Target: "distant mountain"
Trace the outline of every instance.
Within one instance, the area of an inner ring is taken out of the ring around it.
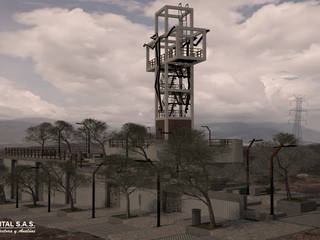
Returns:
[[[273,135],[282,132],[291,132],[291,126],[287,123],[274,123],[270,122],[256,123],[230,122],[219,122],[217,123],[206,124],[211,128],[213,134],[212,134],[214,138],[238,138],[243,139],[244,142],[247,142],[253,138],[261,138],[265,140],[271,140]],[[51,119],[41,118],[20,118],[22,119],[6,120],[0,120],[0,146],[21,146],[31,144],[24,141],[25,132],[28,127],[36,125],[41,123],[45,121],[53,123],[55,120]],[[303,128],[303,139],[308,143],[320,143],[320,132],[318,131],[306,128]],[[199,126],[195,127],[199,129],[203,129]],[[110,130],[119,130],[111,128]]]
[[[30,145],[30,144],[24,141],[25,133],[26,129],[30,127],[41,123],[46,121],[47,122],[53,122],[55,121],[51,119],[41,118],[20,118],[22,119],[4,120],[0,120],[0,145],[3,146],[15,146]]]
[[[238,138],[243,139],[244,142],[250,141],[252,138],[268,140],[271,140],[273,135],[280,132],[284,132],[291,133],[291,126],[287,123],[278,123],[268,122],[254,123],[232,122],[217,122],[219,123],[214,123],[206,124],[212,129],[212,134],[214,138]],[[303,127],[303,138],[304,142],[309,143],[313,143],[320,142],[320,132],[318,131]]]

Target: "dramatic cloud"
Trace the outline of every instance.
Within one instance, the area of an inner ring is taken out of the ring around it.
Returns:
[[[142,46],[145,37],[151,34],[146,26],[132,23],[123,16],[112,14],[89,14],[80,9],[67,10],[57,8],[53,9],[42,9],[16,15],[16,20],[20,23],[30,26],[30,28],[16,32],[1,33],[0,51],[10,56],[15,56],[32,59],[35,65],[35,71],[45,80],[67,95],[65,106],[71,114],[71,118],[75,119],[81,116],[92,117],[99,117],[103,119],[125,121],[128,116],[132,116],[133,120],[140,120],[141,113],[152,112],[153,102],[152,80],[149,81],[148,75],[145,71],[145,62],[144,57],[145,51]]]
[[[97,3],[104,3],[118,6],[124,9],[129,12],[136,11],[136,10],[140,10],[143,6],[139,1],[131,0],[77,0],[80,2]]]
[[[320,34],[316,28],[320,23],[319,13],[320,9],[319,2],[314,1],[292,2],[279,3],[279,1],[247,0],[239,1],[187,1],[194,8],[195,16],[195,25],[211,29],[208,35],[208,50],[209,54],[207,62],[195,67],[196,109],[199,121],[223,121],[227,120],[264,121],[265,120],[287,122],[290,101],[294,95],[304,95],[308,101],[310,108],[317,106],[320,99],[316,91],[320,88],[320,74],[318,64],[320,60]],[[161,0],[153,3],[145,9],[145,14],[150,16],[167,2]],[[309,112],[309,124],[313,127],[317,127],[317,123],[320,116],[317,112]]]
[[[25,117],[43,117],[45,116],[50,118],[65,117],[67,116],[63,108],[56,106],[45,101],[38,96],[35,95],[29,91],[19,89],[10,81],[0,76],[0,106],[1,118],[11,118],[13,113],[14,116]]]
[[[305,95],[310,108],[316,108],[320,99],[317,92],[320,87],[320,74],[318,65],[320,61],[320,33],[317,28],[320,24],[320,7],[318,1],[288,2],[280,3],[276,0],[202,1],[190,0],[189,5],[194,8],[196,26],[211,29],[208,35],[208,61],[195,66],[195,110],[198,123],[203,122],[243,120],[250,121],[288,121],[289,101],[293,95]],[[152,27],[134,23],[123,16],[108,13],[104,14],[88,13],[81,9],[68,10],[59,8],[46,8],[15,15],[16,21],[28,27],[22,30],[0,33],[0,53],[10,56],[31,59],[34,63],[36,73],[48,82],[65,94],[64,107],[70,118],[95,117],[117,124],[128,121],[137,121],[152,125],[154,101],[153,74],[145,72],[145,52],[142,46],[152,34]],[[168,2],[163,0],[156,1],[142,9],[139,1],[87,0],[119,5],[126,10],[141,10],[145,16],[153,17],[155,11]],[[315,127],[320,116],[315,112],[309,114],[310,126]]]

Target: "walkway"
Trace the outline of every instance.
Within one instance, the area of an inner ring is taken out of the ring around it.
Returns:
[[[8,204],[6,205],[0,205],[0,216],[6,216],[18,220],[33,220],[38,225],[75,232],[86,232],[99,237],[109,240],[266,240],[277,239],[282,236],[290,235],[295,233],[320,227],[320,210],[316,211],[300,216],[284,218],[273,221],[272,220],[256,222],[247,220],[241,220],[224,223],[225,227],[216,229],[211,232],[211,236],[207,237],[195,237],[185,233],[185,227],[192,223],[189,217],[180,213],[162,215],[162,226],[159,228],[155,227],[156,217],[155,215],[133,218],[122,224],[112,224],[108,222],[108,218],[112,215],[119,213],[119,209],[97,209],[95,219],[91,219],[91,211],[89,210],[79,212],[69,213],[64,216],[57,216],[57,210],[63,206],[55,208],[52,213],[48,213],[46,207],[26,210],[16,209],[14,204]]]

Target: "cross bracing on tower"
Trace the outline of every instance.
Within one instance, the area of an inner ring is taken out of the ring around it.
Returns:
[[[194,65],[206,60],[206,35],[209,29],[194,27],[193,9],[186,5],[180,4],[177,6],[166,5],[155,13],[155,34],[151,37],[152,41],[143,45],[146,47],[146,71],[155,73],[155,79],[154,83],[155,93],[155,116],[157,136],[161,136],[163,132],[170,132],[179,126],[193,128],[194,112]],[[160,29],[162,25],[165,29]]]

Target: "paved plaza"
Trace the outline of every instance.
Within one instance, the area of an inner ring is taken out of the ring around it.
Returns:
[[[223,220],[218,219],[218,222],[222,222],[225,227],[211,231],[211,236],[201,237],[197,237],[186,234],[186,226],[191,224],[190,216],[177,213],[162,215],[162,226],[159,228],[155,227],[156,219],[155,214],[130,219],[120,224],[113,224],[108,222],[108,218],[112,215],[119,213],[119,209],[96,209],[96,218],[92,219],[90,210],[68,213],[62,216],[58,216],[58,211],[63,205],[55,208],[49,214],[46,207],[25,209],[23,208],[16,209],[14,204],[7,204],[5,205],[0,205],[0,212],[2,217],[9,217],[15,220],[32,220],[38,225],[74,232],[85,232],[102,238],[108,240],[202,240],[252,240],[256,239],[263,240],[270,240],[295,233],[320,227],[320,211],[315,211],[299,216],[283,218],[273,221],[272,220],[255,222],[256,221],[242,220],[223,223]]]

